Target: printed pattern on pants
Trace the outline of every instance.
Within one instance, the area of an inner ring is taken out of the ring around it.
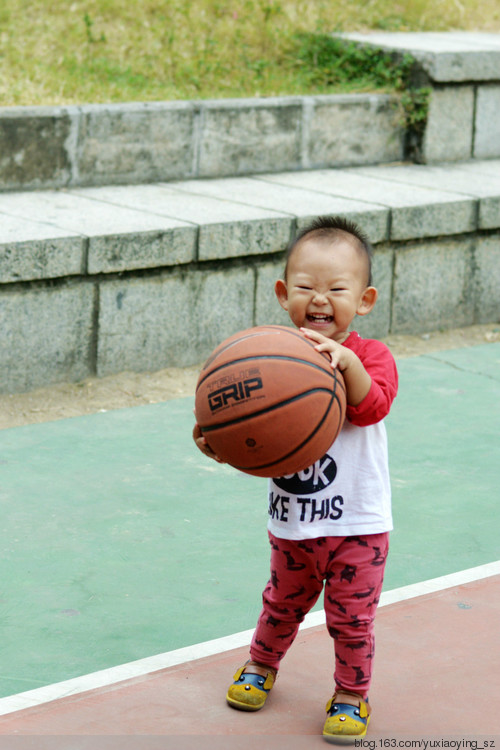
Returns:
[[[324,602],[327,629],[335,644],[335,680],[337,687],[358,693],[366,697],[371,682],[374,651],[374,619],[381,592],[389,542],[389,532],[380,534],[345,537],[326,537],[297,541],[277,538],[269,534],[271,546],[271,577],[263,593],[263,606],[253,638],[250,651],[252,659],[277,669],[295,638],[300,624],[318,599],[324,587]]]

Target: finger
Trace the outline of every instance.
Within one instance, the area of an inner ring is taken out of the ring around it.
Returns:
[[[217,454],[212,451],[208,445],[206,445],[204,450],[203,451],[206,455],[217,462],[222,464],[225,463]]]
[[[318,343],[314,348],[319,352],[323,351],[329,351],[331,354],[331,349],[332,347],[331,342],[320,342],[322,343]]]
[[[300,330],[307,338],[320,342],[325,338],[320,334],[316,332],[306,328],[300,328]]]
[[[217,458],[206,442],[207,441],[203,438],[196,441],[196,444],[199,450],[206,456],[210,458],[215,459]]]
[[[336,369],[338,366],[339,360],[338,356],[334,356],[332,352],[331,355],[331,365],[332,369]]]
[[[220,463],[225,463],[211,448],[208,443],[205,437],[202,435],[196,439],[195,438],[195,443],[201,452],[208,457],[215,460]]]

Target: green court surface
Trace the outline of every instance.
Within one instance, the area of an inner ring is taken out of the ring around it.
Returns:
[[[191,441],[193,399],[186,399],[0,431],[0,480],[2,573],[0,587],[2,638],[1,697],[109,667],[252,628],[260,609],[261,592],[268,575],[266,480],[248,476],[202,457]],[[387,422],[390,445],[395,528],[384,590],[388,590],[500,559],[498,488],[499,484],[500,344],[489,344],[398,361],[400,391]]]

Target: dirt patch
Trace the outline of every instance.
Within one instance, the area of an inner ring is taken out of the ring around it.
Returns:
[[[60,419],[116,409],[160,402],[171,399],[193,395],[199,371],[199,366],[185,368],[168,368],[154,372],[137,373],[125,372],[103,378],[88,378],[77,384],[62,384],[41,388],[29,393],[0,395],[0,429]],[[489,324],[429,333],[417,336],[391,335],[384,340],[396,358],[410,357],[442,350],[458,348],[500,341],[500,324]]]

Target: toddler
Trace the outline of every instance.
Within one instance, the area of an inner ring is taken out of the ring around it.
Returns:
[[[316,350],[329,353],[332,367],[338,367],[344,378],[347,397],[346,421],[339,435],[326,454],[303,472],[269,480],[269,511],[268,530],[271,548],[271,577],[263,593],[263,606],[250,647],[250,658],[236,673],[226,696],[230,707],[253,712],[263,707],[274,684],[280,663],[296,636],[300,624],[323,590],[327,629],[335,644],[334,692],[326,707],[327,716],[322,733],[331,742],[352,742],[366,735],[371,711],[368,699],[374,654],[374,618],[380,596],[392,524],[386,429],[383,422],[397,393],[398,376],[394,359],[386,346],[377,340],[365,339],[349,329],[356,315],[365,315],[373,309],[378,296],[371,279],[371,244],[355,224],[341,217],[320,217],[300,232],[288,248],[284,276],[274,285],[277,298],[295,326],[314,342]],[[219,461],[196,424],[192,435],[201,451]]]

